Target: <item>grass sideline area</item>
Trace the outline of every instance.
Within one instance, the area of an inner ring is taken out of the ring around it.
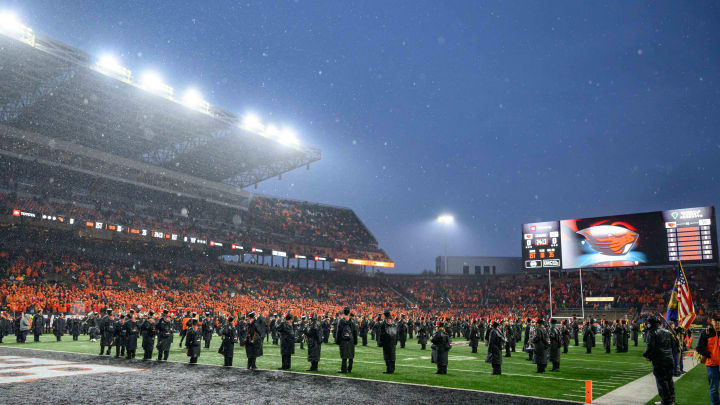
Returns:
[[[484,361],[487,350],[484,345],[479,346],[477,354],[472,354],[469,345],[456,345],[451,350],[447,375],[435,375],[436,367],[430,360],[431,351],[428,345],[427,351],[422,351],[415,338],[403,349],[397,348],[396,374],[392,375],[383,374],[384,364],[381,349],[370,339],[366,348],[358,344],[351,377],[505,393],[584,402],[585,396],[585,380],[593,380],[593,398],[597,398],[651,372],[651,367],[641,356],[644,346],[642,342],[636,347],[630,345],[629,352],[605,354],[600,345],[595,347],[592,354],[588,355],[582,346],[570,346],[569,354],[562,354],[560,372],[535,373],[535,365],[527,360],[527,354],[522,352],[512,353],[512,357],[503,359],[502,376],[491,376],[491,366]],[[12,336],[7,336],[2,346],[79,353],[99,354],[99,342],[90,342],[88,336],[81,336],[79,341],[72,341],[71,336],[64,336],[62,342],[57,342],[52,334],[44,334],[39,342],[32,342],[32,335],[25,344],[16,343]],[[318,374],[338,376],[340,365],[339,348],[330,342],[322,346],[322,354]],[[274,370],[280,366],[280,348],[267,341],[264,346],[264,356],[257,360],[258,368]],[[203,349],[198,363],[222,365],[224,360],[217,352],[221,340],[215,335],[210,349]],[[305,350],[300,350],[298,343],[292,359],[292,371],[303,372],[309,367]],[[169,360],[186,363],[189,359],[178,345],[180,337],[176,334]],[[243,347],[236,345],[233,367],[246,367],[246,359]],[[136,357],[141,358],[133,361],[142,362],[142,348],[138,347]],[[454,342],[465,342],[461,337]]]
[[[676,401],[676,405],[687,405],[704,404],[709,403],[709,387],[707,377],[707,371],[705,365],[699,364],[677,381],[675,383]],[[660,400],[660,396],[656,396],[650,401],[645,405],[651,405]]]

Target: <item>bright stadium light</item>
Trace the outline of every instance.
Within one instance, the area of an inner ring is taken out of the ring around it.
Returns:
[[[17,33],[21,31],[25,28],[16,15],[10,12],[2,12],[0,15],[0,30],[7,32]]]
[[[279,140],[281,132],[274,124],[270,124],[266,126],[265,132],[266,136],[271,137]]]
[[[22,24],[17,16],[13,13],[5,11],[6,12],[0,12],[0,33],[1,33],[34,47],[35,45],[35,36],[31,28]]]
[[[129,82],[131,79],[131,71],[125,67],[121,65],[118,61],[113,55],[109,54],[103,54],[98,60],[95,66],[96,70],[97,70],[106,75],[123,80]]]
[[[248,131],[259,132],[263,131],[263,125],[260,119],[256,114],[252,113],[247,113],[243,118],[242,123],[242,127]]]
[[[280,134],[279,139],[280,142],[287,145],[293,145],[297,146],[299,143],[299,141],[296,134],[292,129],[288,128],[284,128]]]
[[[173,93],[173,88],[165,84],[161,76],[157,73],[153,71],[146,71],[141,77],[140,82],[140,86],[144,89],[151,92],[155,93],[159,93],[168,97],[172,97]]]
[[[100,57],[98,61],[97,66],[103,69],[113,72],[121,72],[124,68],[113,55],[109,54],[105,54]]]
[[[448,270],[448,264],[447,241],[447,228],[454,222],[454,218],[452,215],[444,214],[438,217],[437,220],[442,225],[443,231],[443,237],[444,259],[444,274],[448,275],[447,274]]]
[[[203,111],[204,112],[208,112],[209,108],[209,103],[204,100],[201,93],[195,89],[190,88],[186,91],[182,99],[183,104],[191,108]]]

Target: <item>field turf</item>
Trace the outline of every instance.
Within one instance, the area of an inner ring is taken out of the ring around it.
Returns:
[[[683,405],[704,404],[709,403],[709,387],[707,377],[707,368],[703,365],[698,365],[686,374],[682,376],[682,378],[675,382],[676,405]],[[660,396],[656,396],[650,401],[646,405],[651,405],[660,400]]]
[[[404,349],[397,348],[396,374],[392,375],[382,374],[385,368],[381,349],[370,339],[366,348],[358,344],[351,377],[507,393],[584,402],[585,380],[593,380],[593,397],[596,398],[651,372],[651,366],[640,356],[644,347],[642,341],[638,347],[630,346],[628,353],[615,353],[605,354],[600,346],[595,347],[592,354],[586,354],[582,346],[570,346],[568,354],[562,354],[560,372],[550,372],[550,364],[545,374],[536,374],[534,364],[527,360],[527,354],[522,352],[512,353],[512,358],[503,358],[502,376],[490,375],[491,367],[485,361],[486,347],[481,344],[477,354],[472,354],[469,345],[456,345],[451,350],[447,375],[435,375],[436,367],[430,360],[431,350],[421,351],[416,340],[408,341]],[[2,346],[82,353],[99,354],[99,342],[90,342],[87,336],[82,336],[76,342],[66,335],[61,342],[56,342],[54,336],[47,334],[42,336],[40,342],[32,342],[32,335],[25,344],[16,343],[12,336],[7,336]],[[336,376],[340,367],[339,348],[331,343],[322,346],[322,355],[318,373]],[[266,342],[264,346],[264,356],[258,359],[257,364],[260,369],[277,369],[280,365],[279,347]],[[202,350],[199,363],[223,365],[223,357],[216,352],[221,340],[216,336],[212,340],[211,348]],[[298,343],[292,359],[292,371],[304,372],[309,366],[305,350],[300,350]],[[176,334],[169,361],[188,362],[184,349],[178,348],[179,338]],[[244,348],[236,344],[235,367],[246,367]],[[139,346],[135,357],[142,358],[142,350]],[[456,338],[453,342],[464,342],[463,338]]]

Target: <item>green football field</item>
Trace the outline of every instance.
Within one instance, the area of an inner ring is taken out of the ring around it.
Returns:
[[[600,346],[595,347],[592,354],[586,354],[583,347],[570,346],[569,353],[562,355],[560,372],[535,373],[536,366],[527,360],[527,354],[520,352],[512,353],[512,357],[503,359],[502,376],[491,376],[491,366],[485,362],[486,347],[482,344],[478,349],[479,353],[472,355],[470,347],[463,345],[454,346],[451,350],[447,375],[435,375],[436,367],[430,362],[431,349],[421,351],[415,339],[407,342],[405,349],[397,348],[396,374],[392,375],[382,374],[385,368],[381,349],[377,347],[374,341],[369,340],[366,348],[358,344],[351,377],[507,393],[577,401],[583,402],[585,398],[585,380],[593,380],[593,397],[596,398],[651,372],[651,365],[641,357],[644,346],[641,341],[639,347],[630,346],[629,353],[604,353]],[[12,336],[7,337],[3,346],[95,354],[99,353],[99,342],[90,342],[87,336],[82,336],[75,342],[68,336],[63,337],[63,342],[56,342],[54,335],[42,335],[40,343],[32,342],[32,335],[25,344],[16,344]],[[339,350],[335,344],[324,344],[322,348],[322,355],[319,374],[336,375],[340,367]],[[264,346],[264,356],[258,359],[257,364],[260,369],[277,369],[280,365],[279,347],[266,342]],[[216,352],[221,340],[214,336],[210,349],[202,351],[199,362],[206,364],[223,365],[223,357]],[[306,352],[297,345],[295,354],[292,359],[292,371],[304,372],[310,365],[306,360]],[[179,338],[176,334],[169,361],[188,362],[184,350],[178,347]],[[244,349],[237,344],[234,367],[246,367]],[[142,348],[137,349],[137,357],[142,358]],[[464,342],[463,338],[457,338],[454,342]]]

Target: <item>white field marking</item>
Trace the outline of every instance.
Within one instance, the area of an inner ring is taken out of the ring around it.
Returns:
[[[565,393],[561,394],[564,396],[575,397],[580,397],[585,398],[585,395],[583,394],[572,394]]]
[[[316,374],[289,370],[257,369],[260,371],[275,373],[281,373],[296,374],[304,376],[310,376],[353,380],[362,381],[367,381],[399,385],[424,387],[429,388],[453,391],[476,392],[510,397],[529,398],[538,399],[546,401],[560,401],[556,399],[533,396],[473,389],[463,388],[458,388],[435,385],[382,380],[367,378],[355,377],[344,375],[340,376],[336,375]],[[81,353],[43,349],[37,349],[22,347],[12,347],[12,349],[31,350],[55,353],[63,353],[89,356],[95,358],[101,357],[91,353]],[[223,366],[212,364],[203,364],[201,363],[196,366],[226,368]],[[187,362],[181,362],[173,360],[164,361],[164,363],[187,364]],[[247,373],[253,373],[253,371],[246,371],[241,367],[232,366]],[[142,364],[142,360],[130,360],[136,363]],[[145,369],[134,369],[137,370],[147,370]]]
[[[20,369],[31,368],[41,366],[55,366],[73,364],[72,362],[49,359],[28,358],[17,356],[0,356],[0,373],[4,369],[11,369],[15,368]]]
[[[49,361],[48,359],[36,358],[20,358],[23,360],[18,360],[18,356],[0,356],[0,362],[5,362],[10,367],[4,367],[0,372],[0,384],[24,383],[31,382],[41,379],[98,374],[116,373],[137,372],[144,371],[144,369],[122,367],[94,364],[75,362],[59,361]]]

